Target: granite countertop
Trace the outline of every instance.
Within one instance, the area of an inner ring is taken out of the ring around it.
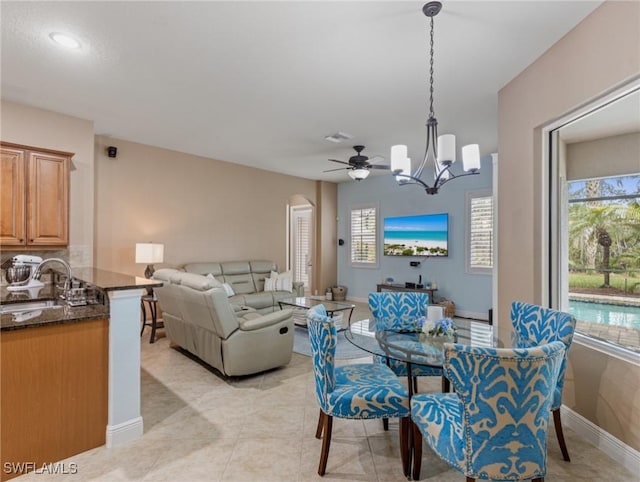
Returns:
[[[73,277],[97,288],[103,291],[102,302],[97,304],[89,304],[82,306],[70,306],[61,301],[62,307],[31,310],[17,314],[5,313],[0,316],[0,329],[4,331],[54,324],[72,323],[109,317],[109,305],[107,292],[112,291],[161,286],[162,282],[139,277],[92,268],[72,269]],[[59,299],[59,293],[54,284],[50,283],[36,290],[8,291],[6,286],[0,286],[0,304],[4,305],[25,302],[55,300]]]

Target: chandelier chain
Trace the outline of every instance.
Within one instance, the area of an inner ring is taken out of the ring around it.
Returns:
[[[433,100],[434,88],[434,20],[432,16],[430,19],[430,103],[429,118],[433,118],[434,116]]]

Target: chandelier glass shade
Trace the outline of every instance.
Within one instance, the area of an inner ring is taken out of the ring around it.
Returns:
[[[440,11],[443,5],[438,1],[433,1],[423,5],[423,13],[430,18],[430,102],[429,115],[426,123],[427,131],[426,147],[424,156],[418,168],[412,173],[411,168],[411,161],[407,154],[407,145],[395,145],[391,147],[390,164],[391,171],[399,185],[417,184],[422,186],[428,194],[436,194],[441,186],[450,180],[465,176],[479,173],[480,167],[480,156],[478,144],[465,145],[462,149],[463,174],[455,174],[450,170],[456,159],[456,142],[454,134],[449,134],[438,136],[438,123],[433,109],[434,77],[434,18]],[[433,165],[434,173],[434,182],[431,186],[421,179],[423,171],[427,165]]]

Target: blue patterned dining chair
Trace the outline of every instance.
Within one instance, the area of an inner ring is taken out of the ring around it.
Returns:
[[[415,320],[422,316],[426,317],[429,303],[428,293],[412,292],[371,292],[368,298],[369,308],[372,314],[376,330],[381,329],[399,331],[411,331],[416,329]],[[415,391],[417,392],[417,376],[442,376],[442,368],[411,364],[411,371]],[[394,359],[387,360],[384,356],[374,355],[374,362],[387,364],[397,376],[408,376],[407,363]],[[443,378],[443,391],[445,391],[445,382]]]
[[[418,394],[411,398],[411,418],[413,422],[414,456],[413,479],[418,480],[421,467],[423,439],[436,454],[452,467],[465,475],[468,482],[478,479],[490,479],[504,481],[531,479],[535,482],[543,481],[546,474],[547,438],[551,400],[566,347],[560,341],[525,349],[514,349],[478,347],[456,344],[445,344],[444,373],[450,380],[456,393]]]
[[[571,314],[532,304],[516,301],[511,304],[511,319],[515,333],[515,347],[524,347],[545,344],[555,341],[561,341],[565,346],[565,355],[560,370],[551,406],[556,434],[564,461],[571,461],[566,445],[563,433],[560,408],[562,404],[562,396],[567,360],[567,354],[572,343],[576,322],[575,317]]]
[[[383,365],[373,363],[363,364],[352,364],[336,367],[334,363],[337,338],[337,331],[332,319],[328,317],[324,305],[317,305],[309,310],[307,315],[310,344],[312,350],[316,397],[321,409],[315,438],[323,438],[318,473],[322,477],[325,473],[331,440],[333,417],[353,419],[400,418],[399,432],[401,457],[404,474],[408,476],[410,472],[409,451],[408,443],[410,426],[409,411],[409,400],[407,390],[389,368]]]

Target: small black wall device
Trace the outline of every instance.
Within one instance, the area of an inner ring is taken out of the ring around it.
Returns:
[[[107,151],[108,157],[113,158],[115,158],[117,154],[117,147],[113,146],[108,146]]]

